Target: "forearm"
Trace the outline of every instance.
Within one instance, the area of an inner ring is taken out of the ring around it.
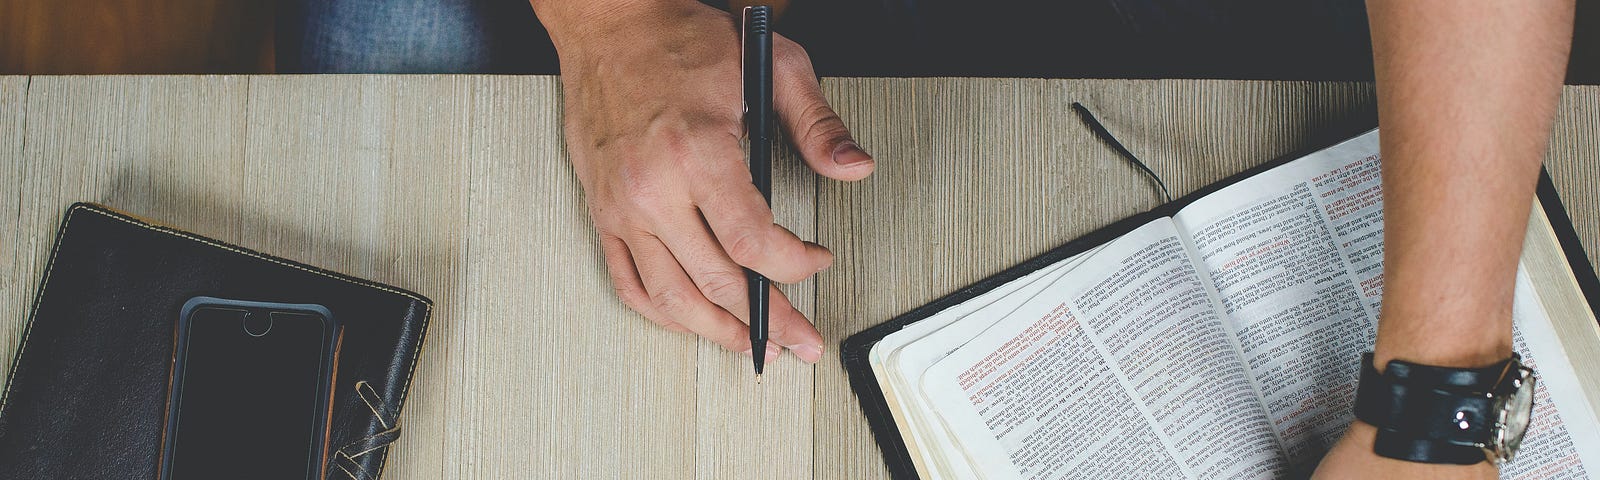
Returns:
[[[1483,366],[1508,357],[1511,350],[1511,312],[1515,273],[1540,164],[1545,152],[1571,41],[1573,6],[1572,1],[1500,2],[1490,0],[1372,1],[1368,3],[1374,50],[1382,140],[1385,207],[1385,293],[1375,352],[1380,369],[1390,358],[1443,366]]]

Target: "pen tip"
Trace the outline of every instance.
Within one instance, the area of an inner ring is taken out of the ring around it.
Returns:
[[[762,381],[762,375],[758,373],[757,375],[756,373],[756,383],[761,385]]]

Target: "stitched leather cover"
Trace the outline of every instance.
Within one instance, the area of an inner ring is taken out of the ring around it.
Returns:
[[[73,204],[63,221],[0,403],[0,478],[153,478],[158,470],[176,322],[183,302],[197,295],[288,303],[314,303],[328,307],[345,327],[335,375],[328,478],[378,478],[390,443],[398,437],[397,417],[409,387],[429,317],[431,302],[420,295],[262,254],[173,229],[152,225],[97,205]],[[245,416],[239,426],[239,438],[246,440],[252,427]],[[235,478],[240,473],[218,472],[218,478]]]

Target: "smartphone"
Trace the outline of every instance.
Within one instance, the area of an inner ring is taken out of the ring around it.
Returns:
[[[321,305],[246,301],[200,296],[185,302],[178,318],[159,478],[174,480],[227,478],[242,479],[318,479],[325,468],[332,396],[332,381],[340,333],[332,311]]]

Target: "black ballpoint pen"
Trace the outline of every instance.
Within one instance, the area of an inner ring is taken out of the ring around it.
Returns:
[[[772,151],[773,109],[773,73],[771,11],[770,6],[750,6],[743,9],[742,70],[746,128],[749,141],[749,166],[754,184],[770,206],[771,188],[770,156]],[[745,272],[748,280],[749,328],[754,369],[759,383],[763,369],[768,335],[769,280],[761,274],[747,268]]]

